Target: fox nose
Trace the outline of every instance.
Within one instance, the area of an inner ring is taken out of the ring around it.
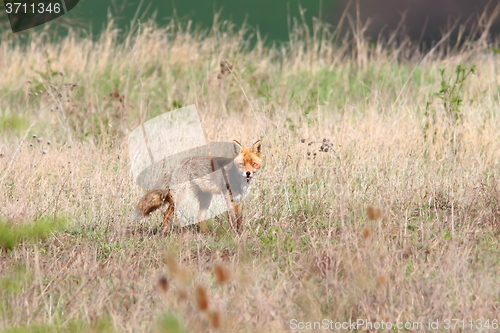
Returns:
[[[251,172],[249,171],[247,171],[246,174],[247,177],[250,177],[251,176]]]

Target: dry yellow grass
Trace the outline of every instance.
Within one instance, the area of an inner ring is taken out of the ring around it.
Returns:
[[[254,48],[247,47],[242,32],[220,27],[204,35],[180,29],[173,23],[163,30],[146,23],[120,43],[112,24],[96,41],[73,34],[54,42],[44,33],[32,34],[26,46],[17,46],[15,35],[2,35],[0,48],[0,218],[12,224],[33,222],[39,216],[70,216],[67,225],[51,237],[34,243],[26,243],[0,253],[0,329],[40,326],[50,332],[56,327],[85,331],[202,331],[209,329],[250,332],[289,331],[291,319],[302,322],[326,319],[343,322],[356,320],[418,322],[453,319],[500,319],[499,227],[500,223],[500,150],[498,74],[500,58],[487,43],[478,42],[445,57],[438,48],[429,57],[410,49],[389,46],[372,48],[357,35],[350,43],[335,43],[318,27],[310,37],[297,26],[290,44],[269,49],[258,42]],[[220,218],[208,221],[213,233],[204,235],[189,227],[164,237],[156,233],[161,225],[161,213],[132,224],[129,219],[136,202],[143,192],[131,180],[126,135],[142,121],[189,103],[197,106],[207,140],[249,143],[262,138],[265,164],[244,207],[245,231],[240,238]],[[460,141],[454,148],[449,136],[452,127],[434,94],[440,86],[439,67],[451,74],[458,63],[477,64],[477,73],[468,79],[463,92],[462,123],[453,128]],[[205,317],[196,306],[196,285],[206,286],[205,298],[212,310]],[[434,141],[424,136],[426,102],[438,114],[428,133],[437,132]],[[213,268],[220,263],[232,278],[224,284],[217,283]],[[219,72],[222,58],[232,63],[234,75]],[[158,289],[159,277],[165,277],[169,287]]]

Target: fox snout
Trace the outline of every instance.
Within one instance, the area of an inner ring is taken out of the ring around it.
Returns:
[[[244,177],[245,177],[247,181],[249,181],[254,177],[258,170],[256,169],[252,171],[247,171],[244,173]]]

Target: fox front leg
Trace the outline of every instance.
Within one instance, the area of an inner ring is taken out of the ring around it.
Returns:
[[[241,234],[243,231],[243,219],[242,208],[242,204],[241,202],[237,204],[234,204],[234,209],[236,225],[236,230],[238,234]]]
[[[232,229],[236,231],[237,223],[238,218],[235,210],[235,205],[234,205],[231,203],[228,207],[228,215],[229,223]]]
[[[230,191],[228,191],[224,193],[224,197],[226,202],[229,224],[232,229],[235,230],[237,218],[235,210],[235,205],[232,199],[230,194],[228,192]]]

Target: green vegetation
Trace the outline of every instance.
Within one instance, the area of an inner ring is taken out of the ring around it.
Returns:
[[[475,73],[476,64],[474,64],[469,68],[464,67],[461,63],[456,66],[455,72],[456,76],[451,82],[445,76],[445,69],[440,69],[441,79],[441,87],[436,96],[442,100],[444,109],[447,115],[454,124],[462,120],[462,113],[461,109],[463,104],[463,96],[465,89],[465,83],[469,75]]]
[[[184,330],[183,330],[178,318],[173,314],[164,314],[160,319],[158,323],[158,331],[162,333],[181,333],[186,331]]]
[[[26,130],[27,129],[29,125],[29,121],[28,120],[25,116],[21,116],[16,114],[8,114],[10,115],[5,115],[1,117],[0,118],[0,131],[3,132],[10,132],[12,131],[16,133],[21,133],[22,130]]]
[[[56,217],[58,218],[50,217],[42,217],[30,223],[16,223],[0,220],[0,248],[7,249],[11,249],[23,242],[35,242],[48,237],[55,231],[59,230],[66,222],[66,218]]]
[[[56,322],[52,324],[34,325],[27,326],[21,327],[12,327],[2,331],[5,333],[76,333],[99,332],[107,333],[116,332],[112,327],[110,318],[96,318],[93,322],[89,324],[75,321],[65,322]]]

